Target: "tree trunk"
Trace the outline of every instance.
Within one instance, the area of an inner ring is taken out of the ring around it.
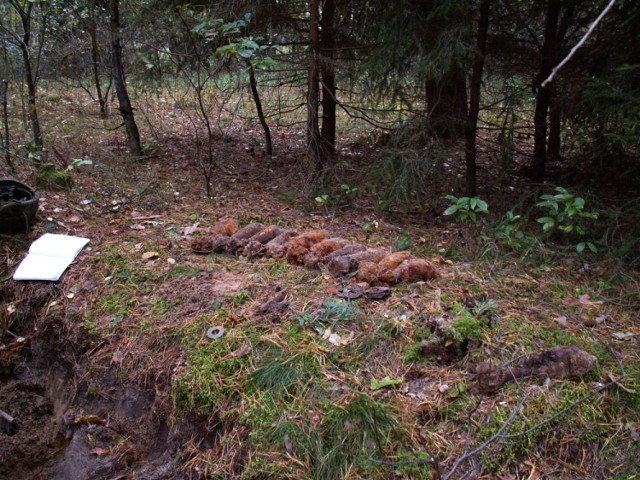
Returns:
[[[110,14],[110,25],[112,45],[112,52],[113,74],[120,110],[124,123],[128,138],[129,148],[131,154],[138,157],[142,155],[139,132],[135,120],[133,110],[126,87],[126,83],[122,61],[122,46],[120,40],[119,0],[109,0]]]
[[[537,183],[543,183],[547,158],[547,115],[555,82],[548,83],[544,88],[539,85],[549,76],[555,63],[556,56],[559,13],[561,0],[548,0],[544,41],[542,49],[539,73],[536,83],[538,87],[534,116],[534,152],[532,180]]]
[[[273,155],[272,140],[270,130],[265,118],[257,86],[255,75],[255,69],[248,58],[246,61],[248,65],[249,73],[250,86],[252,94],[259,120],[263,128],[265,137],[265,153],[270,156]]]
[[[560,151],[561,147],[561,123],[562,119],[561,112],[561,105],[556,92],[554,91],[549,109],[549,131],[547,149],[548,162],[557,162],[561,160],[561,155]]]
[[[16,171],[11,159],[10,144],[10,135],[8,119],[8,83],[6,79],[3,79],[1,83],[0,92],[0,97],[2,104],[2,109],[4,128],[3,143],[2,147],[4,151],[5,162],[9,168],[11,173],[15,175]]]
[[[27,87],[28,109],[28,114],[32,129],[33,141],[35,148],[41,152],[43,149],[43,141],[36,103],[37,93],[36,80],[34,75],[30,52],[31,32],[31,16],[34,4],[30,2],[26,5],[26,10],[18,9],[23,29],[23,37],[20,45],[24,66],[24,76]]]
[[[106,95],[103,94],[100,82],[99,67],[99,60],[96,23],[95,12],[95,3],[92,1],[89,6],[89,33],[91,40],[91,57],[94,82],[99,103],[100,115],[103,119],[107,117],[106,100]]]
[[[320,22],[320,49],[321,55],[320,66],[320,70],[322,81],[322,118],[321,139],[322,153],[329,158],[335,158],[336,122],[336,95],[335,72],[334,68],[335,34],[334,28],[335,6],[334,0],[324,0],[322,8],[322,16]]]
[[[476,197],[477,182],[476,175],[476,145],[477,123],[479,114],[480,100],[480,96],[484,59],[486,52],[487,35],[489,23],[490,7],[491,0],[481,0],[476,41],[476,54],[474,59],[470,89],[470,103],[465,132],[465,152],[466,174],[466,195],[470,197]]]
[[[319,124],[319,64],[318,60],[319,46],[319,0],[310,0],[309,34],[310,46],[309,52],[308,79],[307,112],[307,141],[308,155],[311,160],[314,177],[323,171],[325,166],[325,159],[323,155],[320,137]]]
[[[467,114],[466,76],[464,70],[457,65],[452,65],[450,70],[444,73],[441,78],[426,81],[426,94],[430,127],[436,135],[446,138],[453,138],[463,133],[466,122]]]

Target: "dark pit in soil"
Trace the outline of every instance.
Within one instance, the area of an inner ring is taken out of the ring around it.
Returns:
[[[178,422],[171,430],[155,400],[155,394],[128,383],[107,363],[101,368],[90,358],[98,340],[88,338],[81,328],[82,321],[76,318],[57,318],[47,315],[43,321],[45,309],[62,294],[55,285],[47,284],[5,282],[0,289],[0,309],[5,310],[9,304],[17,306],[11,324],[0,324],[0,410],[14,419],[13,427],[0,429],[0,479],[22,480],[57,479],[117,479],[132,478],[152,480],[184,478],[174,465],[174,456],[183,443],[181,439],[194,435],[187,424]]]

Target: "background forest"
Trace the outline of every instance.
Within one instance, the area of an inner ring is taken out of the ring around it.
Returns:
[[[518,172],[540,184],[555,166],[566,182],[584,184],[604,178],[630,178],[637,174],[638,125],[638,12],[632,1],[617,1],[582,48],[543,88],[541,83],[578,42],[605,7],[602,2],[560,0],[544,2],[459,1],[379,2],[320,1],[226,2],[90,2],[9,0],[3,3],[1,24],[3,96],[9,102],[8,122],[3,133],[6,167],[12,169],[11,151],[19,158],[28,149],[34,162],[55,161],[55,119],[41,118],[39,109],[60,100],[91,100],[102,117],[110,114],[116,96],[133,156],[138,156],[155,140],[161,121],[151,122],[144,112],[156,94],[156,103],[171,102],[191,120],[192,135],[204,144],[197,161],[216,167],[211,136],[229,123],[260,124],[265,134],[254,139],[269,156],[274,151],[270,128],[299,125],[306,117],[305,140],[309,156],[309,174],[317,178],[339,163],[339,148],[355,138],[350,128],[355,123],[385,147],[375,162],[389,176],[382,192],[387,201],[409,203],[445,174],[440,157],[456,150],[452,167],[465,170],[466,182],[455,189],[472,198],[478,189],[500,188],[492,180]],[[491,175],[478,183],[476,172],[478,144]],[[150,125],[141,141],[136,122]]]
[[[640,11],[636,0],[233,0],[4,0],[0,2],[0,175],[25,181],[41,193],[38,220],[29,234],[0,237],[0,415],[0,478],[131,478],[358,479],[550,478],[637,479],[639,470],[640,306]],[[353,270],[344,275],[260,254],[200,255],[222,218],[301,232],[323,228],[338,239],[430,261],[436,278],[363,287]],[[90,237],[89,246],[56,285],[12,282],[11,274],[32,241],[46,231]],[[590,368],[577,374],[522,373],[539,360],[575,348],[586,354]],[[486,391],[477,378],[494,373],[497,387]],[[19,430],[9,433],[7,415],[15,417]],[[488,359],[500,368],[482,372]],[[222,327],[219,338],[204,333]]]

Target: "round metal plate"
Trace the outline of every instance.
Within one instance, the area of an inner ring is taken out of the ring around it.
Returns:
[[[211,339],[217,339],[223,336],[224,332],[224,327],[222,326],[212,326],[214,327],[210,327],[207,331],[207,336]]]

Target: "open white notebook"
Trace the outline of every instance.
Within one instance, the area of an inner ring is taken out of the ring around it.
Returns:
[[[34,280],[57,281],[66,269],[74,260],[90,239],[80,237],[47,233],[35,241],[34,241],[29,250],[27,257],[21,262],[13,276],[13,280]]]

